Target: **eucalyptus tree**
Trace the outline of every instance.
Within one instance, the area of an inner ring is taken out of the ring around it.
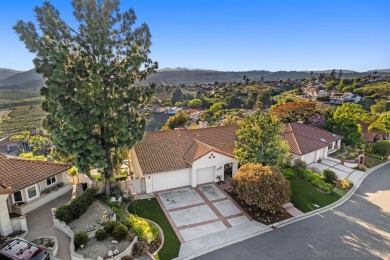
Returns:
[[[61,18],[58,10],[48,2],[44,2],[42,6],[35,8],[36,23],[20,21],[13,27],[30,52],[35,53],[34,63],[36,71],[46,77],[46,86],[42,88],[41,93],[44,97],[42,107],[48,114],[44,121],[44,127],[49,131],[57,154],[72,157],[80,172],[88,173],[91,166],[102,169],[106,180],[105,193],[110,195],[110,185],[109,180],[113,173],[114,163],[117,159],[121,150],[125,148],[130,148],[143,137],[145,126],[145,119],[137,112],[137,108],[144,105],[153,94],[154,86],[139,87],[138,82],[146,78],[151,73],[155,72],[158,66],[149,58],[151,43],[151,34],[148,27],[145,23],[135,27],[136,17],[135,12],[131,8],[123,12],[119,9],[120,4],[118,0],[72,0],[73,14],[77,22],[75,27],[70,26]]]

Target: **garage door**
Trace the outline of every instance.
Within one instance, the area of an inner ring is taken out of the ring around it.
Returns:
[[[169,172],[161,174],[154,174],[152,175],[153,179],[153,191],[159,191],[168,189],[181,187],[190,185],[189,180],[189,171],[188,169],[180,171],[170,172]]]
[[[313,153],[305,154],[304,157],[304,161],[309,164],[310,163],[316,162],[315,161],[315,152],[311,152]]]
[[[215,167],[209,167],[205,168],[202,168],[197,170],[197,185],[205,183],[214,182],[214,171]]]

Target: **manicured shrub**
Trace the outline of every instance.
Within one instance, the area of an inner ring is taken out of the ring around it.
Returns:
[[[247,204],[251,206],[256,206],[265,211],[276,211],[281,209],[283,205],[289,202],[291,197],[291,189],[289,181],[282,175],[276,167],[264,166],[260,164],[251,164],[242,165],[235,175],[231,184],[232,189],[237,195],[239,199],[243,200]]]
[[[286,169],[282,169],[282,171],[283,175],[287,178],[297,177],[297,174],[295,169],[291,168],[284,168]]]
[[[126,239],[128,232],[128,228],[124,225],[120,224],[115,227],[112,233],[113,236],[116,240],[121,241],[125,239]]]
[[[293,165],[296,169],[300,170],[304,170],[307,169],[307,163],[304,161],[300,159],[295,159],[293,163]]]
[[[146,254],[148,250],[148,245],[143,241],[139,241],[135,243],[133,249],[133,255],[138,256],[142,256]]]
[[[349,189],[353,187],[353,183],[349,180],[348,179],[344,179],[342,180],[341,181],[341,187],[344,189]]]
[[[82,231],[83,232],[79,232],[75,234],[74,239],[74,245],[76,248],[80,248],[81,245],[85,245],[84,246],[88,243],[89,237],[88,239],[88,235],[87,233]]]
[[[324,178],[325,182],[329,183],[333,183],[337,180],[337,176],[336,173],[331,170],[327,169],[323,171]]]
[[[133,229],[135,233],[139,238],[140,240],[144,241],[148,244],[149,244],[154,241],[159,237],[159,229],[154,225],[144,219],[137,216],[133,214],[130,214],[129,219],[130,222]]]
[[[95,234],[96,239],[100,241],[101,241],[107,238],[108,234],[107,231],[103,228],[101,228],[97,230]]]
[[[95,189],[89,188],[83,192],[79,197],[77,197],[67,204],[58,208],[55,213],[55,217],[61,221],[68,223],[74,220],[79,218],[87,209],[90,205],[94,202],[97,190]]]
[[[132,225],[129,219],[123,219],[125,220],[121,221],[123,224],[124,225],[130,230],[132,227]]]
[[[375,154],[377,154],[383,157],[388,157],[390,154],[390,141],[378,141],[374,143],[372,147],[372,152]]]
[[[122,260],[132,260],[135,258],[130,255],[124,255],[126,256],[122,256],[121,259]]]
[[[119,223],[115,221],[109,221],[105,224],[104,228],[108,234],[112,234],[113,230],[115,229],[115,227],[119,225]]]

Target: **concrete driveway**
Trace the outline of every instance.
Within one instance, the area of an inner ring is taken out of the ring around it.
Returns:
[[[186,242],[242,224],[250,222],[248,216],[223,192],[214,184],[207,184],[194,188],[188,187],[157,193],[156,196],[166,215],[176,232],[181,242]]]
[[[390,163],[374,171],[366,178],[353,196],[347,202],[336,208],[319,214],[247,240],[233,244],[199,257],[195,259],[217,260],[222,259],[226,260],[241,259],[390,259],[390,175]]]
[[[327,159],[322,159],[322,163],[313,163],[309,164],[309,167],[313,167],[318,169],[318,170],[322,171],[326,169],[329,169],[335,172],[338,177],[339,175],[340,179],[348,179],[354,183],[355,185],[365,174],[365,172],[356,170],[352,168],[346,166],[334,161]]]
[[[44,236],[52,236],[56,237],[58,241],[59,247],[58,253],[56,257],[63,260],[71,259],[70,252],[70,238],[68,237],[61,231],[54,226],[52,217],[51,208],[59,207],[69,202],[73,193],[70,191],[62,196],[57,198],[46,204],[32,211],[27,214],[27,218],[28,234],[24,239],[31,241],[37,237]]]

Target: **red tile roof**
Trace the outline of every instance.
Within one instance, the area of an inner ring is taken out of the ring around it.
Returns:
[[[290,147],[290,152],[296,154],[300,155],[309,153],[320,149],[326,147],[331,143],[335,141],[343,139],[343,136],[337,135],[325,130],[315,127],[296,122],[285,124],[285,127],[283,135],[283,139],[286,140]]]
[[[10,187],[12,191],[16,191],[27,187],[35,184],[49,177],[63,172],[73,167],[69,165],[37,160],[26,159],[12,156],[8,156],[0,155],[0,182],[3,186]],[[0,192],[1,194],[1,187]]]
[[[374,142],[375,139],[382,139],[386,138],[386,133],[378,131],[369,131],[368,129],[370,125],[371,124],[366,123],[362,121],[359,120],[357,121],[360,126],[361,126],[362,130],[363,136],[366,142]]]
[[[146,133],[144,139],[137,143],[134,148],[136,154],[143,174],[148,174],[188,168],[195,161],[204,155],[212,151],[234,158],[233,152],[235,148],[234,141],[238,141],[236,131],[239,127],[235,125],[223,126],[189,130],[185,129],[167,131],[151,132]],[[334,141],[344,138],[322,129],[298,123],[290,123],[285,125],[283,137],[289,145],[291,153],[300,154],[306,154],[325,147]]]
[[[144,139],[136,144],[134,148],[143,173],[148,174],[173,170],[187,168],[197,159],[211,151],[214,151],[234,158],[233,151],[235,147],[234,141],[238,139],[235,132],[238,128],[235,124],[229,126],[213,127],[189,130],[185,129],[167,131],[151,132],[146,132]]]

